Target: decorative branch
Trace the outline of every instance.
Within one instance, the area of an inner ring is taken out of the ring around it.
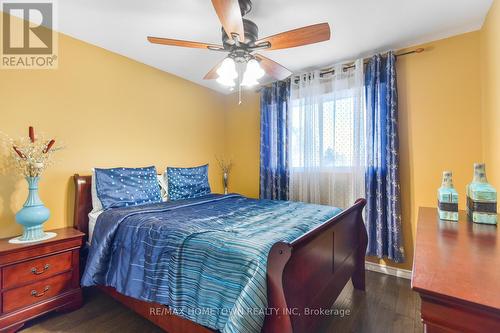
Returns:
[[[13,146],[13,149],[21,159],[26,159],[26,156],[15,146]]]
[[[35,138],[34,129],[32,126],[29,126],[29,137],[31,142],[33,143],[35,142]]]
[[[49,141],[46,147],[43,151],[44,154],[48,153],[53,145],[54,145],[55,141],[54,139],[53,139]]]
[[[216,159],[219,166],[222,172],[225,173],[229,174],[231,171],[233,165],[231,160],[225,160],[216,156]]]

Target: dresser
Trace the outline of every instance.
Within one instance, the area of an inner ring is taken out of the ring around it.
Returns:
[[[421,317],[427,333],[446,332],[500,332],[500,233],[496,226],[476,224],[468,221],[464,211],[460,211],[458,223],[449,221],[440,221],[436,208],[420,208],[419,212],[415,246],[415,252],[412,277],[412,288],[421,295]]]
[[[26,321],[51,311],[69,311],[78,308],[82,305],[82,293],[79,282],[80,276],[79,268],[80,264],[79,256],[84,234],[73,228],[64,228],[56,230],[50,230],[57,233],[57,237],[44,241],[21,245],[8,243],[8,239],[0,239],[0,281],[1,285],[0,302],[0,332],[14,332],[23,326]]]

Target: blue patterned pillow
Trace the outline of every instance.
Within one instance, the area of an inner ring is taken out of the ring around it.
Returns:
[[[170,201],[191,198],[195,198],[206,195],[211,193],[210,186],[208,180],[208,164],[199,167],[183,168],[179,168],[167,167],[166,173],[168,184],[168,195]]]
[[[121,207],[161,202],[161,196],[160,189],[158,184],[156,168],[152,166],[141,168],[127,168],[95,169],[95,175],[97,196],[101,202],[104,209]]]

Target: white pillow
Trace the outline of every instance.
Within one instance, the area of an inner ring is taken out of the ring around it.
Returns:
[[[161,195],[163,203],[164,202],[168,201],[168,184],[165,176],[163,175],[157,175],[158,182],[161,190]]]
[[[92,213],[98,213],[103,211],[103,207],[101,202],[97,195],[96,184],[95,170],[96,169],[92,168],[92,178],[91,183],[92,181],[91,188],[92,206],[93,208],[91,212]]]

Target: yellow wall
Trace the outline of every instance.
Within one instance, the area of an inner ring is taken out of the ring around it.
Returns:
[[[59,154],[59,162],[46,173],[41,184],[41,196],[53,213],[46,229],[72,224],[73,192],[70,176],[76,172],[88,174],[91,167],[134,166],[153,164],[161,171],[166,165],[189,165],[211,162],[210,177],[213,190],[221,191],[220,176],[214,161],[215,154],[232,159],[234,165],[229,189],[256,198],[259,193],[259,93],[250,92],[244,93],[242,105],[238,105],[235,95],[223,96],[184,80],[60,34],[60,61],[58,70],[21,71],[0,71],[0,130],[14,136],[24,135],[29,124],[65,142],[67,149]],[[442,170],[453,169],[455,185],[461,194],[460,203],[463,209],[464,199],[463,189],[472,176],[472,164],[486,159],[490,180],[500,189],[500,140],[498,132],[500,117],[500,101],[497,93],[500,86],[499,10],[497,1],[482,32],[469,33],[424,45],[426,53],[398,58],[398,82],[400,106],[400,135],[404,244],[408,261],[398,267],[411,269],[418,206],[435,206]],[[26,184],[0,169],[0,238],[17,234],[22,230],[14,223],[14,214],[21,206],[26,196]]]
[[[461,194],[460,203],[463,209],[465,200],[463,196],[465,185],[471,180],[473,163],[481,161],[480,96],[479,51],[479,33],[475,32],[423,45],[428,50],[421,54],[398,58],[398,76],[400,108],[400,124],[401,174],[404,244],[408,260],[403,265],[388,264],[411,270],[418,206],[436,206],[436,190],[440,186],[442,170],[452,169],[454,173],[454,182]],[[258,196],[259,162],[259,104],[258,95],[237,106],[234,100],[226,110],[226,142],[227,151],[234,156],[235,166],[231,190],[254,196]]]
[[[226,97],[226,107],[225,118],[226,130],[225,134],[226,152],[226,156],[230,157],[234,164],[230,181],[230,191],[237,192],[255,198],[259,198],[259,178],[260,172],[259,168],[260,160],[260,94],[251,91],[243,93],[243,103],[238,105],[236,94],[231,95]]]
[[[402,200],[404,243],[408,261],[404,264],[395,266],[411,269],[418,210],[421,206],[436,207],[436,192],[441,182],[442,170],[452,170],[454,184],[459,192],[460,208],[465,209],[465,186],[472,179],[473,163],[482,161],[481,141],[479,51],[479,32],[474,32],[423,45],[425,52],[398,58],[397,67],[398,75],[400,154],[400,169]]]
[[[500,191],[500,1],[496,0],[491,8],[486,21],[481,32],[481,72],[482,94],[483,128],[483,151],[484,157],[487,167],[488,180]]]
[[[160,172],[167,166],[190,166],[211,162],[210,177],[213,191],[221,191],[220,175],[216,167],[215,154],[223,155],[224,149],[224,100],[221,95],[195,84],[107,51],[60,34],[59,39],[59,68],[55,70],[0,70],[0,130],[14,137],[27,135],[27,125],[34,125],[36,129],[62,140],[68,148],[57,155],[59,162],[47,171],[40,184],[42,200],[51,211],[52,216],[46,225],[46,230],[72,224],[73,189],[71,177],[74,173],[89,174],[92,167],[132,166],[155,165]],[[27,187],[24,181],[14,178],[11,172],[0,172],[0,238],[20,234],[21,229],[14,221],[14,214],[22,205],[27,195]]]

